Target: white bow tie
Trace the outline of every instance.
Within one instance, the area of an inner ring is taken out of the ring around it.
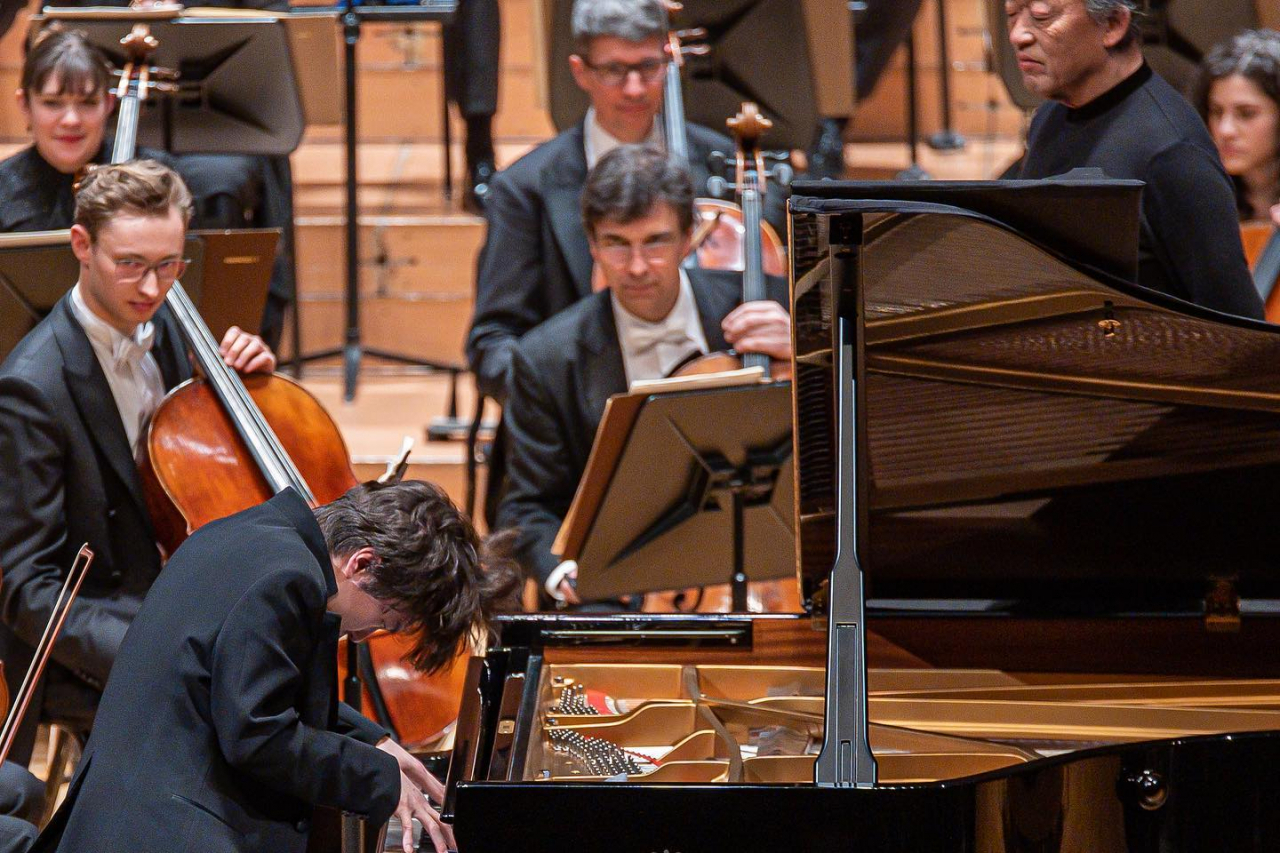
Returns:
[[[155,337],[155,328],[153,323],[149,322],[140,326],[132,337],[117,338],[114,343],[112,353],[113,362],[117,369],[127,366],[137,366],[153,346]]]
[[[636,354],[645,353],[662,344],[678,345],[686,343],[693,344],[684,328],[653,324],[641,326],[632,326],[630,340]]]

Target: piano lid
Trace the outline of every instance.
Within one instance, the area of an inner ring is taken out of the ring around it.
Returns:
[[[798,184],[792,198],[799,545],[806,597],[823,610],[821,590],[833,557],[835,501],[831,349],[832,316],[840,299],[859,306],[859,558],[867,576],[869,607],[911,607],[944,599],[952,608],[1053,614],[1197,612],[1217,579],[1232,580],[1243,598],[1280,598],[1280,332],[1273,326],[1223,315],[1135,286],[1139,184],[1064,181],[951,184]],[[839,243],[854,244],[842,262],[831,250]]]

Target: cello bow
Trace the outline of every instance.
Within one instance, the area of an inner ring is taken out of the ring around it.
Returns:
[[[79,550],[65,579],[21,685],[14,697],[0,733],[0,765],[4,762],[11,749],[28,706],[53,650],[54,644],[65,622],[71,607],[94,559],[94,553],[86,542]]]

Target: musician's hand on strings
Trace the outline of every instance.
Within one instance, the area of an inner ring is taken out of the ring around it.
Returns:
[[[400,800],[395,812],[403,828],[402,847],[404,853],[413,853],[414,849],[412,826],[412,820],[416,817],[430,838],[437,853],[443,853],[456,848],[451,827],[442,822],[439,814],[428,803],[426,796],[410,778],[402,770]]]
[[[742,304],[729,313],[721,323],[727,342],[739,353],[761,353],[776,359],[789,360],[792,352],[790,317],[781,305],[769,300],[761,300]]]
[[[440,803],[444,801],[445,791],[444,784],[428,771],[421,761],[409,753],[399,744],[387,737],[378,742],[377,748],[385,752],[395,758],[401,771],[433,800]]]
[[[248,333],[233,325],[227,331],[220,346],[220,351],[226,364],[242,374],[259,373],[270,373],[274,371],[277,361],[273,352],[259,336]]]

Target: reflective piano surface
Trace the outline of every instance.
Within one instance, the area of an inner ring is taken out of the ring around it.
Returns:
[[[1277,663],[1280,529],[1270,518],[1280,499],[1280,336],[1269,327],[1223,317],[1124,284],[1136,238],[1136,187],[935,185],[925,207],[906,190],[834,184],[806,185],[792,201],[799,572],[808,613],[795,616],[518,616],[505,619],[486,658],[472,661],[445,802],[462,851],[579,849],[690,852],[730,849],[871,849],[882,851],[1175,851],[1270,849],[1280,846],[1280,811],[1270,805],[1280,780],[1280,667]],[[867,575],[870,742],[879,768],[874,788],[824,788],[813,785],[813,761],[823,733],[826,587],[836,541],[831,319],[843,310],[857,314],[858,460],[858,552]]]

